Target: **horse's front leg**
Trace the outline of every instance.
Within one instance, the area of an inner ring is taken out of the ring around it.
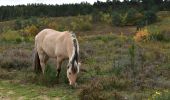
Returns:
[[[58,57],[57,58],[57,77],[59,80],[59,75],[61,71],[61,69],[62,59]]]

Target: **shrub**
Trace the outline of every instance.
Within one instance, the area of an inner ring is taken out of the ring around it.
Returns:
[[[134,9],[131,8],[131,9],[120,11],[116,11],[112,13],[112,24],[118,26],[133,25],[137,23],[139,19],[141,19],[142,18],[140,13]]]
[[[160,41],[167,40],[165,36],[164,37],[164,32],[162,31],[157,27],[145,27],[145,28],[138,31],[137,32],[135,36],[134,37],[135,41],[152,41],[150,40]]]
[[[58,31],[65,31],[66,29],[67,28],[63,25],[59,25],[57,28]]]
[[[99,22],[103,22],[109,24],[111,24],[112,20],[111,15],[108,13],[104,13],[97,10],[95,11],[91,14],[92,18],[92,21],[95,23]]]
[[[22,40],[22,38],[20,34],[16,31],[9,30],[1,34],[0,39],[4,41],[10,41],[17,42],[21,42]]]
[[[109,99],[114,100],[122,100],[123,98],[124,97],[116,92],[113,92],[107,93],[103,91],[109,90],[111,91],[112,89],[112,91],[116,89],[120,89],[125,88],[129,85],[129,82],[128,81],[119,79],[115,77],[103,77],[97,78],[97,77],[95,78],[89,82],[88,83],[87,85],[84,85],[80,91],[79,96],[80,100],[111,100]]]
[[[142,16],[143,17],[141,13],[140,13],[135,9],[131,8],[126,12],[128,13],[127,18],[127,25],[135,25],[141,18],[142,20]]]
[[[52,22],[48,24],[48,28],[57,29],[58,27],[57,28],[57,23],[56,22]]]
[[[130,61],[130,65],[133,72],[133,75],[136,76],[135,74],[136,74],[135,61],[135,53],[136,49],[134,41],[132,39],[132,43],[130,47],[129,46],[129,51]]]
[[[91,30],[92,27],[91,20],[90,18],[83,18],[79,17],[75,19],[71,24],[71,26],[72,30],[77,31],[86,31]]]
[[[154,11],[148,10],[150,11],[145,11],[144,13],[144,17],[145,18],[142,20],[147,22],[147,24],[151,24],[155,22],[156,22],[157,18],[156,13]]]
[[[21,29],[22,27],[22,23],[21,19],[16,19],[15,22],[15,30]]]
[[[29,35],[30,36],[35,36],[38,32],[38,28],[34,25],[30,25],[32,26],[28,26],[24,29],[25,33]]]
[[[101,20],[103,22],[109,24],[111,24],[112,20],[111,15],[107,13],[102,13]]]
[[[164,36],[166,35],[165,32],[163,30],[156,26],[152,26],[148,27],[148,28],[150,35],[150,40],[155,40],[162,41],[167,39],[168,38]]]
[[[48,63],[46,66],[44,77],[45,75],[45,82],[43,82],[47,85],[54,85],[55,84],[57,80],[56,76],[57,72],[56,74],[56,69],[50,65]]]
[[[101,83],[97,80],[93,83],[91,83],[87,86],[84,86],[79,95],[80,100],[101,100],[106,99],[106,96],[105,98],[101,91],[103,90],[103,87]]]
[[[92,20],[94,23],[102,21],[101,20],[102,16],[102,12],[98,11],[99,10],[94,10],[92,14]]]
[[[113,25],[120,26],[121,25],[121,21],[120,14],[117,12],[113,12],[112,15],[112,23]]]
[[[18,69],[30,67],[32,63],[31,58],[31,52],[27,50],[23,50],[14,49],[10,50],[7,50],[3,52],[0,56],[0,65],[2,68],[11,69],[11,68],[14,69]]]
[[[152,100],[169,100],[170,98],[170,92],[168,90],[164,90],[163,92],[156,91],[151,97]]]

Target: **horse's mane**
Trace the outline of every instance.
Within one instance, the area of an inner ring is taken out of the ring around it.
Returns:
[[[74,47],[73,51],[74,49],[73,53],[74,51],[73,55],[74,53],[72,60],[71,59],[72,68],[71,68],[74,74],[75,73],[79,70],[78,69],[75,65],[74,67],[75,60],[78,65],[78,57],[79,57],[77,48],[78,46],[76,37],[75,33],[72,33],[73,43]]]

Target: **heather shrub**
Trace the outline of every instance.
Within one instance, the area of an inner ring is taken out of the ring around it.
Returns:
[[[27,68],[31,66],[32,64],[31,56],[31,52],[27,50],[21,49],[22,50],[16,49],[12,49],[14,50],[8,50],[4,51],[1,55],[0,53],[0,65],[2,68],[11,69],[11,68],[14,69],[18,69]]]
[[[106,93],[103,91],[110,90],[110,91],[113,90],[117,89],[126,88],[129,84],[130,83],[125,80],[120,80],[115,77],[102,77],[100,78],[95,78],[89,82],[88,83],[88,84],[82,86],[81,90],[80,91],[79,96],[80,100],[107,100],[105,99],[109,100],[107,99],[111,100],[109,99],[114,100],[118,100],[123,99],[123,96],[115,91],[114,93],[114,91],[110,93]]]

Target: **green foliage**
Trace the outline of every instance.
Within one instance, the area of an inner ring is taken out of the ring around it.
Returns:
[[[1,39],[3,41],[10,41],[17,42],[21,42],[23,38],[22,37],[22,36],[16,31],[9,30],[1,34],[0,40]]]
[[[121,18],[118,12],[113,12],[112,15],[112,24],[117,26],[121,26],[122,22],[121,24]]]
[[[100,11],[96,10],[91,14],[92,18],[92,21],[95,23],[103,22],[104,23],[111,24],[112,19],[110,14],[108,13],[104,13]]]
[[[132,40],[132,44],[130,45],[129,50],[130,61],[130,65],[134,75],[135,77],[136,72],[135,63],[135,59],[136,51],[135,44],[134,40]]]
[[[152,95],[151,100],[169,100],[170,98],[170,92],[167,90],[165,90],[162,92],[157,91]]]
[[[90,17],[84,18],[83,18],[79,16],[80,17],[76,18],[72,23],[71,21],[71,26],[72,30],[77,31],[88,31],[92,29],[91,18]]]
[[[56,75],[57,73],[55,68],[48,64],[46,65],[45,74],[44,75],[45,79],[44,83],[47,85],[51,85],[49,86],[56,84],[57,79]]]
[[[163,41],[166,41],[165,33],[162,31],[161,32],[161,28],[160,30],[157,26],[150,26],[152,27],[148,27],[148,30],[150,34],[149,35],[149,40]]]
[[[59,25],[58,27],[57,25],[57,30],[60,31],[65,31],[66,29],[67,28],[63,25]]]
[[[157,21],[157,19],[156,12],[152,10],[149,10],[144,12],[144,16],[143,21],[145,21],[147,25],[150,24],[151,24]]]
[[[22,23],[21,19],[16,19],[15,22],[15,30],[21,29],[22,27]]]
[[[102,13],[103,12],[98,11],[100,10],[95,9],[92,14],[92,20],[94,23],[99,22],[101,21]]]
[[[112,72],[117,76],[119,76],[124,69],[122,65],[120,64],[120,60],[114,60],[113,63],[113,68]]]
[[[108,13],[102,13],[101,21],[108,24],[111,24],[112,20],[112,18],[110,14]]]
[[[136,24],[139,19],[141,19],[141,17],[140,13],[136,10],[131,8],[131,9],[126,10],[114,11],[112,14],[112,24],[118,26],[132,25]]]

